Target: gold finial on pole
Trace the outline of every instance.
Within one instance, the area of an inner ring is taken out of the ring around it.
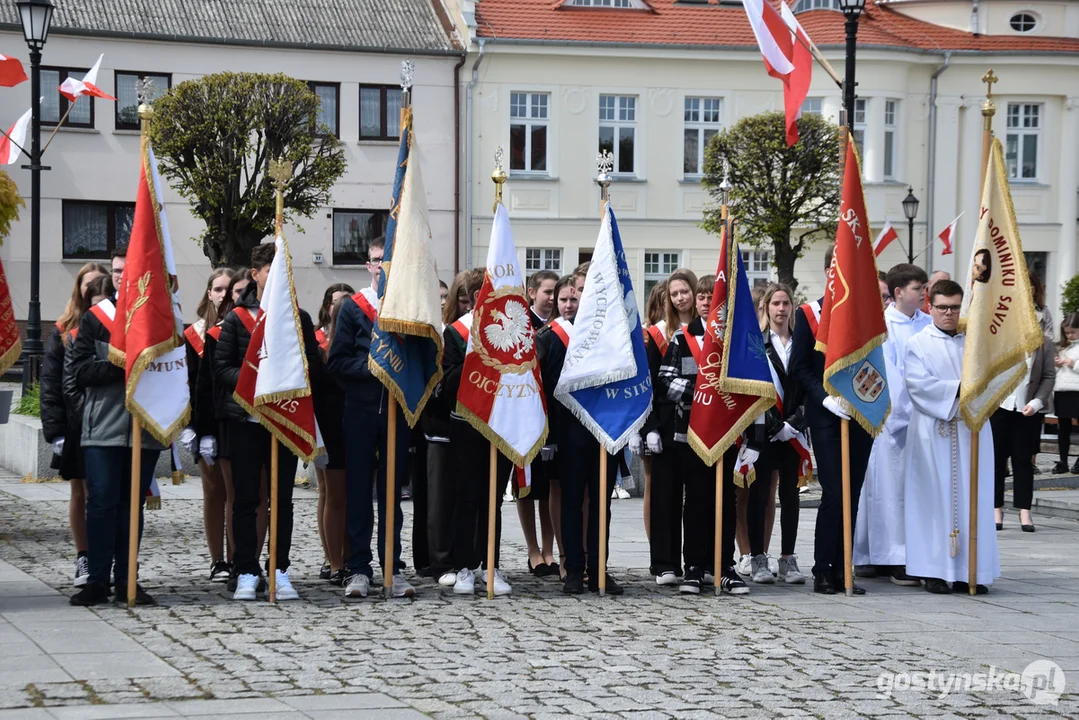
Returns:
[[[137,113],[140,119],[140,126],[142,134],[146,135],[150,121],[154,112],[151,104],[156,95],[153,81],[149,78],[140,78],[136,83],[137,98],[139,103]]]
[[[284,209],[284,191],[292,177],[292,164],[281,159],[270,161],[268,173],[274,184],[276,197],[275,224],[276,235],[281,235],[283,229]]]
[[[991,119],[995,114],[995,106],[992,100],[992,86],[1000,81],[999,80],[991,67],[983,77],[981,81],[987,84],[987,88],[986,99],[982,107],[982,113],[986,120],[986,129],[991,131]]]
[[[597,162],[598,174],[596,181],[601,190],[601,204],[604,205],[609,201],[609,187],[612,181],[610,174],[613,170],[614,164],[613,154],[608,150],[604,150],[597,154]]]
[[[495,185],[495,198],[493,212],[497,212],[497,208],[503,201],[503,185],[507,180],[508,176],[503,167],[503,162],[504,152],[502,146],[498,146],[495,153],[495,168],[492,174],[491,178]]]
[[[723,159],[724,176],[719,188],[721,192],[721,217],[725,222],[729,217],[729,193],[733,186],[730,182],[729,177],[729,173],[730,167],[729,162],[725,156]]]

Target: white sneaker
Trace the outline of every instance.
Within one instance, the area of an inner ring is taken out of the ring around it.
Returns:
[[[416,589],[405,579],[403,575],[397,574],[393,576],[392,585],[392,597],[397,598],[413,598],[416,594]]]
[[[277,569],[275,571],[276,589],[276,600],[280,601],[295,600],[299,599],[298,593],[292,584],[288,572]]]
[[[752,555],[749,554],[745,554],[740,557],[735,566],[735,570],[739,575],[746,576],[750,575],[752,570]]]
[[[348,578],[345,589],[345,596],[352,598],[366,598],[370,588],[370,578],[362,574],[354,574]]]
[[[681,582],[681,578],[673,571],[666,571],[656,576],[655,580],[657,585],[662,586],[670,586],[677,585]]]
[[[237,579],[236,589],[233,596],[233,600],[252,600],[256,599],[256,590],[258,583],[258,576],[253,574],[240,574]]]
[[[779,575],[778,574],[779,567],[778,563],[778,559],[767,554],[768,568],[774,577]]]
[[[503,497],[503,503],[510,503],[515,502],[515,498],[512,491],[508,487],[507,490]]]
[[[630,499],[631,497],[630,493],[621,486],[616,486],[615,490],[617,499],[625,500],[626,499]]]
[[[475,594],[475,582],[474,571],[466,568],[457,573],[455,582],[453,589],[454,594],[471,595]]]
[[[766,555],[762,553],[753,557],[752,562],[752,574],[751,578],[754,583],[767,584],[773,584],[775,579],[768,567],[768,559]]]
[[[81,587],[87,584],[89,576],[89,571],[88,558],[85,554],[77,557],[75,562],[74,587]]]
[[[457,574],[452,571],[447,571],[440,576],[438,580],[438,584],[443,587],[452,587],[455,585],[457,578]]]
[[[473,577],[474,583],[486,586],[486,573],[481,566],[480,566],[472,570]]]
[[[798,566],[796,557],[792,555],[785,558],[781,557],[779,560],[779,578],[784,582],[790,584],[805,584],[805,575],[801,573]]]
[[[494,588],[494,595],[497,597],[511,595],[512,589],[501,572],[497,567],[494,572],[494,580],[493,584]]]

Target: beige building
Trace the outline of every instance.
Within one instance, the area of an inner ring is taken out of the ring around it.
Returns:
[[[93,258],[107,259],[114,246],[126,244],[132,219],[138,170],[139,134],[134,118],[136,79],[148,75],[161,88],[217,71],[281,72],[309,82],[322,101],[321,118],[341,139],[348,169],[333,189],[331,202],[308,219],[287,228],[301,304],[314,314],[327,284],[348,281],[358,290],[371,280],[364,264],[366,243],[382,231],[389,207],[397,150],[400,62],[410,56],[416,63],[413,105],[440,274],[449,280],[454,270],[456,148],[455,144],[454,69],[464,55],[454,47],[452,24],[427,0],[344,0],[244,3],[229,3],[229,17],[219,16],[221,4],[205,0],[175,4],[152,0],[135,5],[117,0],[69,0],[57,3],[52,30],[43,52],[43,143],[68,105],[55,89],[68,74],[78,78],[104,53],[97,84],[119,102],[81,98],[42,160],[51,170],[42,174],[41,281],[42,315],[46,322],[57,317],[68,297],[79,266]],[[176,255],[186,319],[191,322],[211,265],[196,242],[204,223],[190,214],[188,203],[171,188],[166,190],[166,209]],[[29,294],[29,211],[0,250],[19,320],[25,319]],[[13,3],[0,4],[0,49],[22,59],[29,73],[28,55]],[[8,128],[30,103],[29,82],[12,89],[0,89],[0,125]],[[6,167],[29,202],[30,176],[19,164]]]
[[[711,200],[700,184],[703,148],[709,137],[747,115],[782,109],[782,84],[767,75],[741,4],[700,0],[465,0],[451,8],[468,48],[463,99],[468,146],[464,240],[472,265],[483,262],[491,223],[491,171],[496,147],[503,146],[510,158],[507,204],[525,267],[567,272],[590,254],[598,230],[599,192],[593,181],[597,149],[612,148],[616,157],[616,180],[610,191],[636,288],[645,290],[679,265],[703,274],[715,272],[718,239],[699,228],[702,211]],[[936,0],[870,0],[859,31],[856,130],[862,148],[866,197],[875,231],[890,218],[901,237],[879,260],[883,269],[906,259],[907,223],[900,204],[910,186],[921,202],[913,240],[920,265],[964,275],[975,230],[980,177],[982,77],[991,66],[997,75],[995,132],[1008,148],[1013,197],[1029,262],[1048,281],[1050,306],[1056,307],[1060,283],[1076,273],[1079,155],[1079,3]],[[805,28],[835,68],[843,70],[843,18],[834,0],[801,0],[791,3]],[[802,111],[822,113],[838,123],[842,92],[820,67],[814,67],[812,88]],[[821,293],[823,243],[810,249],[796,267],[801,293],[813,298]],[[952,255],[943,255],[938,243],[923,254],[926,243],[962,212]],[[773,277],[768,249],[747,253],[747,265],[754,279]]]

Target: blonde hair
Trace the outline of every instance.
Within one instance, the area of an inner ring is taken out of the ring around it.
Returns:
[[[664,320],[666,313],[666,307],[668,303],[667,290],[667,281],[663,280],[654,285],[649,294],[646,305],[646,328],[653,326]]]
[[[79,325],[81,319],[83,299],[80,291],[83,280],[88,273],[95,272],[105,276],[110,276],[110,270],[100,263],[87,263],[81,267],[76,277],[72,294],[65,309],[56,322],[58,329],[62,336],[62,342],[66,343],[68,333]]]
[[[788,332],[793,332],[794,324],[794,319],[793,294],[789,287],[783,284],[777,283],[772,283],[765,289],[761,298],[758,313],[760,321],[760,326],[762,331],[770,329],[771,325],[770,317],[768,311],[771,301],[774,295],[779,292],[785,293],[792,305],[791,311],[788,316],[787,325]]]
[[[681,326],[677,311],[670,299],[670,292],[673,282],[681,281],[686,283],[691,294],[695,297],[698,280],[695,274],[687,268],[679,268],[670,275],[667,281],[667,293],[665,337],[669,341]],[[695,302],[690,307],[691,321],[698,317]]]

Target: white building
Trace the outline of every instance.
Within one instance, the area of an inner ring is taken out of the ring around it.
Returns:
[[[295,227],[287,228],[301,304],[314,314],[327,284],[349,281],[357,290],[369,283],[364,244],[380,233],[388,212],[397,151],[400,63],[407,56],[416,62],[413,102],[416,133],[423,150],[423,169],[441,276],[450,280],[455,269],[455,67],[464,55],[454,47],[452,23],[427,0],[302,0],[223,4],[208,0],[123,2],[119,0],[57,0],[52,30],[43,52],[43,143],[68,106],[55,89],[68,73],[78,78],[104,52],[98,85],[119,102],[81,98],[42,160],[52,171],[42,172],[41,283],[42,315],[46,322],[59,316],[80,266],[92,258],[108,259],[111,249],[128,241],[138,172],[139,133],[134,121],[135,80],[148,75],[162,88],[215,72],[281,72],[309,82],[322,99],[321,120],[335,130],[345,150],[347,169],[332,191],[332,203]],[[188,203],[171,189],[166,190],[166,208],[177,259],[186,319],[191,322],[211,267],[196,241],[205,225],[190,214]],[[29,209],[0,249],[18,318],[24,321],[29,297]],[[29,73],[28,55],[13,2],[0,4],[0,52],[21,58]],[[0,126],[8,128],[30,103],[30,82],[0,92]],[[6,167],[29,203],[30,176],[21,163]]]
[[[610,191],[636,287],[644,289],[680,265],[702,274],[715,272],[719,239],[698,228],[703,208],[711,201],[699,182],[704,144],[712,134],[748,115],[782,108],[782,84],[766,74],[741,2],[704,0],[462,0],[451,9],[469,48],[464,80],[474,80],[462,97],[468,143],[465,233],[470,264],[482,264],[490,228],[491,172],[495,149],[502,145],[511,159],[506,195],[517,242],[529,271],[546,267],[564,273],[589,256],[598,230],[599,190],[593,182],[597,149],[614,146],[617,175]],[[864,178],[870,218],[876,231],[891,218],[902,238],[879,260],[883,269],[906,259],[907,231],[901,203],[910,185],[922,202],[915,228],[915,253],[963,211],[952,255],[944,256],[936,245],[918,263],[964,275],[976,225],[980,178],[982,77],[991,66],[997,74],[995,131],[1008,148],[1013,197],[1029,264],[1047,279],[1050,306],[1056,308],[1060,284],[1076,273],[1079,155],[1079,3],[1057,1],[869,0],[858,34],[856,131],[863,147]],[[843,68],[844,19],[834,0],[791,0],[800,21],[839,73]],[[842,92],[818,66],[804,111],[823,113],[838,123]],[[824,242],[809,251],[796,268],[801,293],[813,298],[822,291]],[[759,279],[773,276],[767,251],[749,255],[749,271]]]

